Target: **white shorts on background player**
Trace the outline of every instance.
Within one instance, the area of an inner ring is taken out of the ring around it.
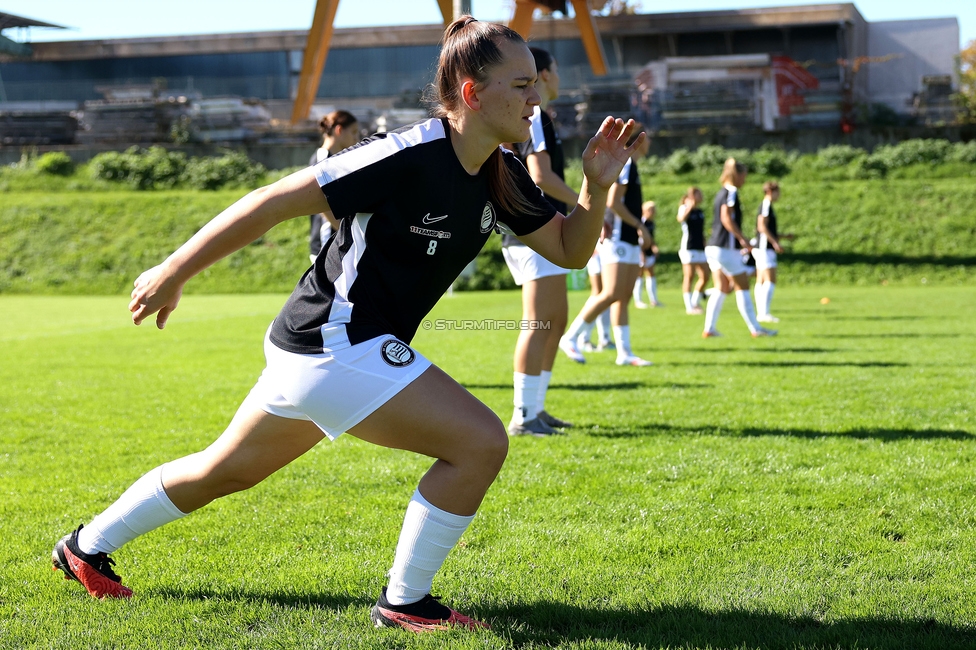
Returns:
[[[742,259],[741,251],[737,249],[733,249],[714,246],[706,246],[705,251],[705,255],[709,266],[712,271],[721,271],[729,276],[736,276],[744,273],[748,273],[749,270]]]
[[[643,258],[643,262],[642,267],[647,268],[653,267],[656,263],[656,255],[653,255],[645,253]]]
[[[603,267],[610,264],[627,264],[640,265],[640,250],[638,245],[624,242],[615,242],[609,239],[606,239],[597,246],[600,257],[600,262]]]
[[[598,253],[594,253],[590,258],[587,263],[586,267],[588,275],[602,275],[602,267],[600,257]]]
[[[517,286],[522,286],[524,283],[551,276],[568,274],[569,270],[558,266],[551,262],[529,247],[524,245],[515,245],[502,247],[503,256]]]
[[[752,250],[753,257],[756,263],[756,269],[761,270],[768,269],[777,267],[777,254],[773,248],[764,249],[754,248]]]
[[[391,335],[383,335],[358,344],[325,350],[323,354],[297,354],[277,348],[266,335],[264,345],[267,366],[245,400],[246,404],[283,418],[313,421],[331,441],[363,420],[417,378],[432,365],[425,357]]]
[[[678,253],[679,259],[682,264],[707,264],[707,259],[704,250],[679,250]]]

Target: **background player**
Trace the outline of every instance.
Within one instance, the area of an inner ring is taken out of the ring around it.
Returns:
[[[705,218],[700,206],[703,199],[701,190],[696,187],[689,187],[678,208],[677,221],[681,224],[682,234],[678,255],[682,265],[682,290],[686,313],[692,315],[699,315],[704,313],[699,303],[711,274],[705,256],[704,222]],[[692,276],[697,273],[697,280],[692,291]]]
[[[510,29],[464,16],[447,27],[435,81],[440,116],[382,136],[248,194],[212,220],[166,260],[137,278],[129,308],[137,325],[155,313],[161,329],[178,305],[185,283],[218,260],[256,240],[276,224],[299,215],[332,212],[340,221],[340,231],[302,279],[265,336],[267,367],[223,434],[204,450],[150,470],[92,522],[63,537],[54,548],[53,563],[97,597],[131,597],[114,571],[108,554],[133,539],[227,495],[251,487],[303,454],[326,436],[333,438],[345,432],[377,445],[416,452],[436,459],[409,502],[388,581],[370,615],[374,623],[420,631],[455,625],[475,628],[484,625],[443,605],[429,595],[433,577],[468,526],[506,457],[509,439],[493,412],[408,345],[418,325],[464,267],[474,259],[498,223],[557,264],[580,269],[586,262],[601,229],[607,192],[632,152],[624,146],[634,124],[607,118],[583,151],[583,183],[579,203],[568,218],[554,211],[517,160],[498,145],[528,137],[529,117],[539,100],[534,62],[523,39]]]
[[[558,428],[571,427],[571,423],[550,415],[545,409],[545,401],[560,338],[565,329],[568,317],[568,303],[566,281],[567,269],[555,265],[511,235],[505,234],[503,238],[503,255],[517,285],[522,287],[523,321],[549,323],[549,328],[526,328],[521,330],[516,345],[513,362],[514,410],[508,429],[511,435],[545,436],[559,433]],[[536,85],[542,103],[535,108],[531,117],[530,137],[516,147],[531,176],[557,211],[568,214],[567,206],[576,206],[578,194],[564,182],[564,156],[561,142],[551,117],[546,110],[548,103],[558,97],[560,79],[557,63],[547,51],[532,47],[531,51],[538,70]]]
[[[659,307],[664,306],[658,301],[657,290],[657,280],[655,272],[656,259],[659,251],[656,242],[655,224],[656,212],[656,205],[654,201],[645,201],[641,207],[641,220],[650,236],[650,242],[642,241],[639,248],[640,256],[640,268],[638,277],[634,287],[634,300],[636,308]],[[645,285],[648,297],[648,303],[644,303],[641,299],[641,292]],[[645,275],[647,276],[645,284]]]
[[[322,117],[319,123],[319,128],[323,138],[322,144],[310,158],[309,165],[314,165],[354,144],[359,140],[360,128],[358,121],[350,112],[343,110],[336,110]],[[310,215],[310,234],[309,241],[310,259],[312,263],[334,231],[338,228],[338,223],[332,215],[319,214]]]
[[[777,276],[777,255],[783,252],[779,239],[794,239],[791,233],[779,234],[776,215],[773,206],[780,196],[778,182],[770,181],[763,184],[764,197],[757,219],[758,241],[752,252],[756,263],[757,279],[755,290],[757,313],[757,320],[762,323],[776,323],[780,320],[770,313],[770,304],[774,293]]]
[[[711,235],[705,248],[706,259],[713,273],[716,291],[712,291],[707,304],[703,338],[719,336],[716,326],[726,295],[735,289],[736,300],[739,311],[753,337],[776,335],[776,331],[764,329],[758,324],[749,291],[749,278],[741,253],[750,251],[751,247],[741,231],[742,213],[738,190],[746,181],[747,167],[730,157],[725,163],[720,178],[721,188],[716,195],[714,202],[714,215]]]
[[[599,243],[598,249],[601,258],[603,289],[598,296],[588,298],[581,311],[560,341],[559,346],[571,358],[579,353],[576,343],[582,333],[588,336],[598,315],[609,306],[617,352],[616,365],[648,366],[652,363],[635,355],[631,351],[628,306],[639,271],[639,241],[653,241],[646,228],[636,215],[641,211],[642,193],[636,161],[649,151],[650,140],[646,137],[640,142],[636,142],[633,155],[624,166],[609,193],[607,214],[612,221],[612,234]]]

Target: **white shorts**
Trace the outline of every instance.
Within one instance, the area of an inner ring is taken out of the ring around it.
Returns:
[[[656,255],[650,254],[645,251],[641,251],[642,267],[645,268],[649,268],[653,267],[656,263]]]
[[[568,274],[569,270],[558,266],[551,262],[529,247],[524,245],[512,245],[502,247],[503,256],[517,286],[521,286],[527,282],[537,280],[545,277]]]
[[[611,264],[627,264],[640,265],[640,249],[638,245],[621,242],[616,242],[606,239],[599,244],[597,249],[600,256],[601,265],[604,266]]]
[[[756,263],[756,269],[761,270],[773,268],[777,268],[777,254],[774,249],[764,249],[754,248],[752,251],[753,257]]]
[[[351,346],[314,355],[297,354],[283,350],[274,345],[266,334],[264,346],[267,365],[244,402],[271,414],[290,419],[313,421],[331,441],[362,421],[418,377],[432,365],[428,359],[391,335],[385,335]]]
[[[679,250],[678,253],[679,259],[682,264],[707,264],[707,259],[703,250]]]
[[[599,254],[594,253],[590,258],[587,263],[586,267],[588,275],[592,276],[597,275],[601,275],[602,271],[602,267],[600,258]]]
[[[715,246],[706,246],[705,251],[706,258],[709,266],[712,271],[721,271],[730,277],[746,273],[748,273],[748,268],[742,259],[741,252],[737,249],[731,249]]]

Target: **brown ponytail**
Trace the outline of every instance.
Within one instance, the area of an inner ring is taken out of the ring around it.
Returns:
[[[322,134],[332,136],[336,126],[340,126],[346,128],[358,121],[350,112],[343,110],[336,110],[322,117],[319,123],[319,129]]]
[[[524,40],[517,32],[499,24],[478,21],[467,15],[458,18],[446,28],[433,87],[433,112],[435,116],[446,117],[458,112],[462,104],[460,92],[462,79],[470,78],[480,86],[487,81],[491,68],[501,63],[504,57],[498,45],[504,40],[525,44]],[[497,147],[486,162],[490,194],[497,203],[499,208],[513,215],[528,214],[540,214],[543,210],[520,191],[514,174],[505,163],[501,149]]]

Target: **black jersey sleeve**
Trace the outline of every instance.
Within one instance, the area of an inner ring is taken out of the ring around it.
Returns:
[[[534,214],[510,214],[499,208],[498,221],[499,229],[503,232],[509,232],[517,236],[529,234],[542,227],[556,215],[557,211],[545,197],[542,191],[534,182],[526,169],[519,159],[511,152],[502,149],[503,160],[516,180],[516,185],[520,193],[530,201],[537,209]]]

